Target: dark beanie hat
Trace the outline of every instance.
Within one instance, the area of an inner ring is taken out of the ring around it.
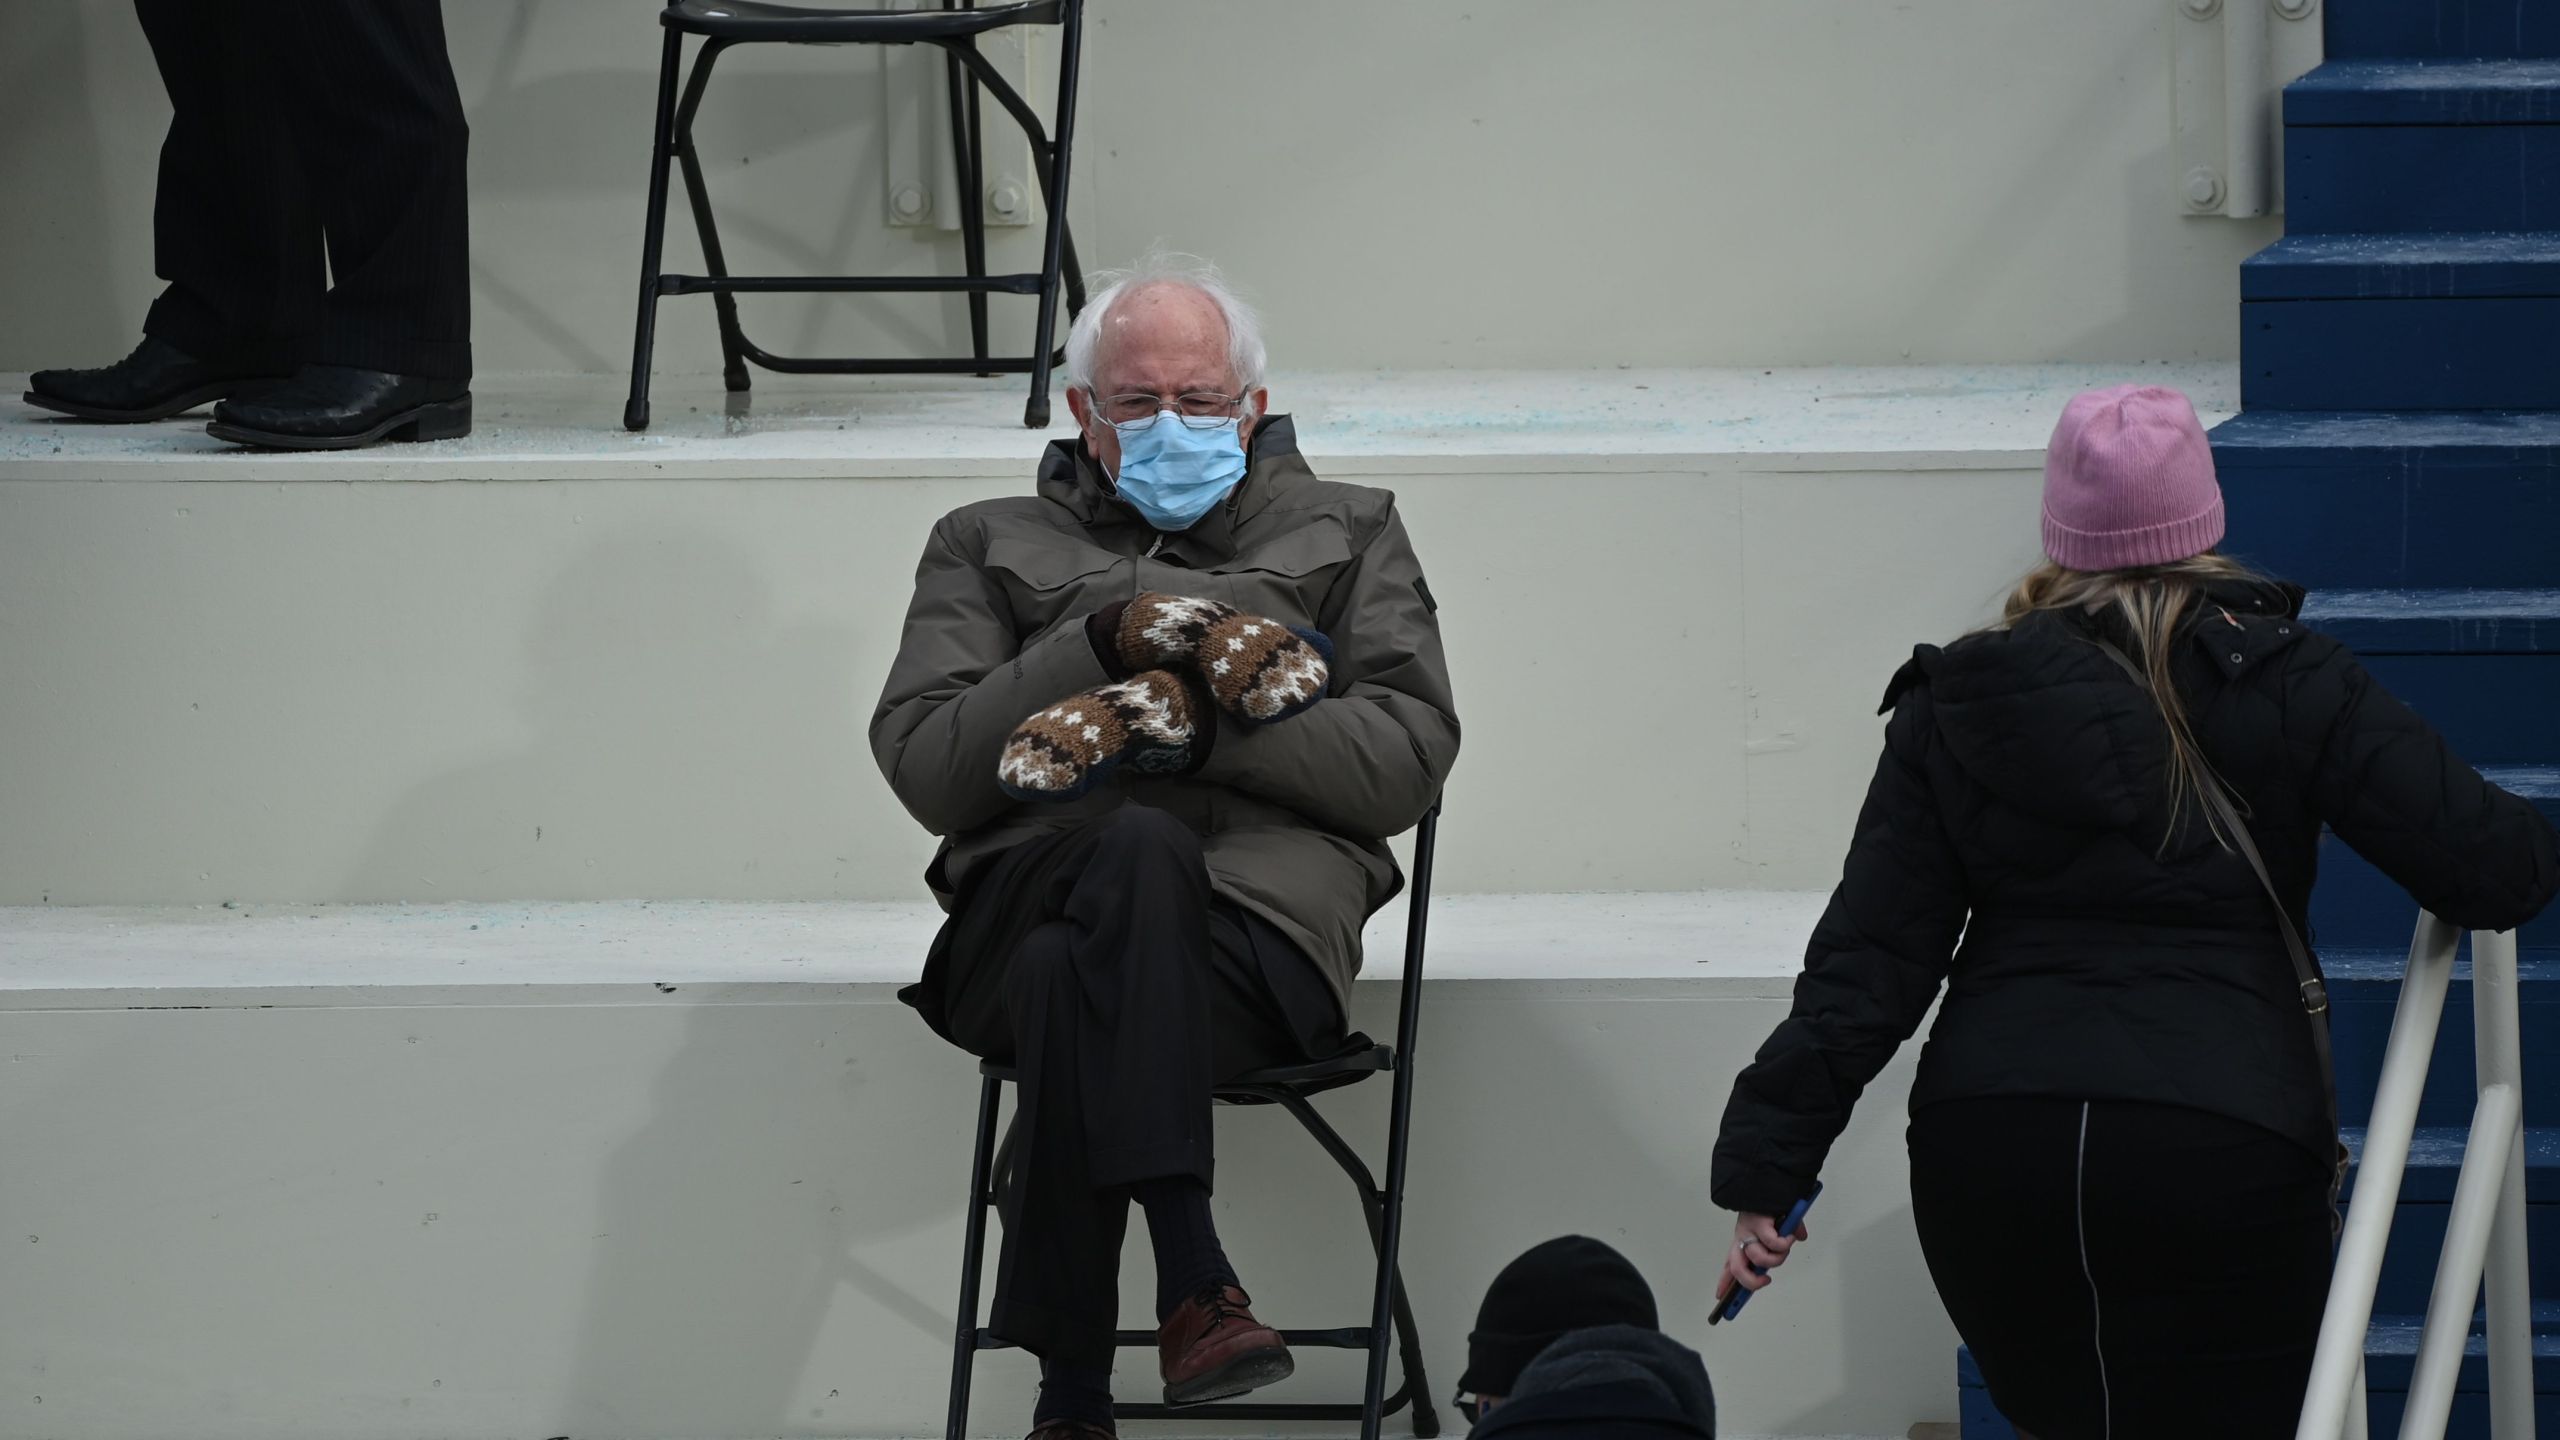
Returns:
[[[1488,1288],[1469,1339],[1468,1364],[1457,1385],[1462,1394],[1509,1395],[1522,1370],[1556,1339],[1568,1332],[1597,1326],[1630,1325],[1649,1330],[1659,1329],[1657,1305],[1647,1282],[1626,1258],[1607,1244],[1587,1237],[1567,1236],[1539,1244],[1506,1266]]]

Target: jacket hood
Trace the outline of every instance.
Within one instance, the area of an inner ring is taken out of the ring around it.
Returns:
[[[2095,642],[2104,639],[2130,651],[2129,639],[2114,613],[2040,612],[2009,630],[1973,634],[1945,648],[1920,646],[1886,694],[1888,712],[1915,683],[1928,685],[1933,723],[1948,752],[1969,777],[2004,803],[2044,821],[2075,828],[2129,829],[2162,810],[2167,799],[2160,779],[2169,763],[2169,736],[2147,691],[2133,684]],[[2209,620],[2274,641],[2274,621],[2297,618],[2304,592],[2287,584],[2241,582],[2214,587],[2179,640],[2191,644]],[[2218,662],[2231,647],[2217,639],[2210,649]],[[2253,639],[2242,650],[2265,648]]]
[[[1508,1414],[1530,1417],[1585,1398],[1602,1403],[1613,1417],[1654,1419],[1682,1427],[1665,1433],[1714,1434],[1715,1406],[1711,1383],[1699,1353],[1653,1330],[1624,1324],[1572,1331],[1555,1341],[1520,1376],[1517,1389],[1493,1414],[1496,1421]]]

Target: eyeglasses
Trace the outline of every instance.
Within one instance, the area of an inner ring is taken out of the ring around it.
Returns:
[[[1196,391],[1169,398],[1146,392],[1129,392],[1102,398],[1097,403],[1104,419],[1116,427],[1152,422],[1157,414],[1170,408],[1188,428],[1199,430],[1215,429],[1237,417],[1246,396]]]

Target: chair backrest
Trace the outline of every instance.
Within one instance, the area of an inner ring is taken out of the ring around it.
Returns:
[[[1418,1034],[1419,1005],[1426,950],[1426,936],[1436,854],[1436,836],[1442,803],[1437,799],[1416,827],[1409,891],[1403,974],[1401,981],[1396,1051],[1398,1067],[1409,1066]]]

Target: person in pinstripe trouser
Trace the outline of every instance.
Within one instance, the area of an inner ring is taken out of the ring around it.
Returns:
[[[150,309],[138,349],[104,369],[40,371],[31,377],[30,404],[111,423],[157,420],[217,401],[211,433],[236,442],[290,448],[351,448],[384,439],[440,439],[469,433],[469,281],[465,166],[468,130],[447,52],[439,0],[135,0],[174,112],[160,159],[155,217],[156,272],[169,283]]]

